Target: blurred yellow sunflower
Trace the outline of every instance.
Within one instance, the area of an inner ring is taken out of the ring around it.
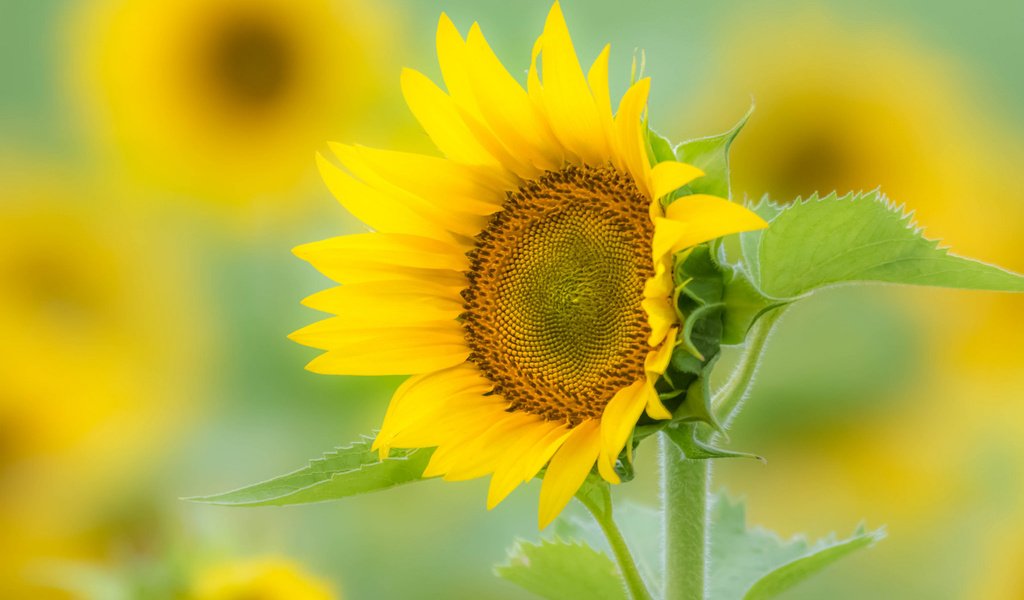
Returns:
[[[69,188],[49,182],[63,177],[25,176],[10,168],[0,195],[0,379],[0,526],[11,545],[0,543],[0,597],[34,597],[17,586],[30,584],[23,577],[33,562],[48,558],[65,558],[96,550],[87,533],[98,514],[162,447],[162,443],[189,419],[196,389],[193,377],[201,373],[206,342],[202,327],[195,330],[190,325],[205,320],[193,301],[199,290],[181,263],[181,249],[162,246],[160,230],[101,206],[88,206],[94,199],[85,185]]]
[[[1024,265],[1019,239],[1024,207],[1019,191],[1024,185],[1018,140],[1003,121],[985,109],[983,88],[972,72],[944,52],[915,43],[912,33],[896,27],[855,25],[814,10],[777,20],[761,18],[724,32],[717,78],[704,87],[712,91],[688,116],[701,121],[731,122],[753,94],[758,110],[733,148],[735,189],[756,198],[767,192],[780,202],[813,193],[877,188],[913,209],[929,235],[965,253],[1020,271]],[[972,452],[1020,438],[1020,398],[1024,385],[1024,346],[1018,343],[1024,314],[1023,297],[1005,294],[906,289],[897,291],[921,324],[928,372],[885,395],[847,406],[849,413],[826,426],[814,421],[797,433],[760,432],[761,442],[770,443],[771,471],[729,464],[723,473],[768,501],[753,504],[763,520],[789,527],[829,527],[839,518],[864,518],[915,532],[892,545],[893,560],[903,560],[938,522],[961,520],[966,512],[991,510],[977,496]],[[811,513],[793,513],[793,498],[828,498]],[[944,540],[961,551],[971,542],[952,531]],[[735,98],[732,107],[721,98]]]
[[[293,562],[278,558],[260,558],[227,562],[209,568],[198,576],[188,600],[237,600],[248,599],[271,600],[334,600],[338,598],[328,583],[313,576]]]
[[[238,202],[289,191],[313,173],[308,159],[326,136],[348,134],[358,121],[359,110],[374,98],[377,84],[369,42],[384,37],[368,3],[352,0],[104,0],[84,4],[70,20],[69,74],[81,96],[84,121],[137,174],[175,192],[195,193]],[[390,36],[389,44],[401,38]]]
[[[653,388],[673,352],[678,322],[672,302],[672,252],[727,234],[763,227],[764,221],[740,205],[709,195],[688,195],[664,208],[660,199],[702,174],[696,167],[672,161],[650,165],[643,122],[650,80],[633,82],[613,115],[607,76],[609,49],[606,45],[587,74],[582,71],[558,2],[554,4],[534,48],[525,89],[506,71],[474,23],[465,39],[443,14],[437,31],[437,51],[447,93],[415,70],[402,71],[402,91],[413,114],[447,159],[332,144],[342,168],[320,156],[323,178],[344,206],[376,231],[299,246],[295,252],[342,285],[307,298],[306,305],[337,315],[293,333],[294,340],[327,351],[308,365],[315,372],[358,375],[415,374],[396,391],[374,445],[385,455],[390,447],[437,447],[424,475],[456,480],[492,475],[487,506],[492,507],[547,465],[541,492],[539,520],[542,528],[558,515],[597,463],[601,476],[617,484],[613,466],[643,411],[658,419],[671,417]]]
[[[1019,223],[1024,222],[1024,203],[1019,200],[1024,177],[1016,166],[1023,157],[1016,137],[1006,133],[1006,121],[988,118],[992,107],[978,108],[985,100],[969,92],[982,86],[972,71],[950,56],[915,42],[912,35],[893,26],[854,27],[814,8],[781,20],[759,18],[756,23],[733,24],[732,42],[724,46],[714,72],[721,74],[703,88],[715,91],[684,115],[696,122],[732,122],[752,95],[758,110],[733,148],[735,190],[756,198],[766,193],[783,202],[818,192],[866,190],[877,188],[914,210],[918,221],[927,224],[929,235],[965,254],[1019,271],[1024,269],[1024,253],[1020,252]],[[956,333],[960,342],[942,345],[952,357],[982,372],[1013,376],[1022,358],[1015,329],[1004,325],[1020,314],[1021,297],[995,294],[972,294],[953,309],[945,300],[927,303],[939,319],[955,312],[965,317]]]

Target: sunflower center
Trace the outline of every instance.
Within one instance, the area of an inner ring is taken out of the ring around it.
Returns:
[[[268,103],[282,95],[289,83],[292,73],[292,59],[289,42],[281,27],[266,19],[251,17],[236,17],[223,22],[210,40],[207,59],[209,77],[227,98],[239,104],[259,106]]]
[[[470,359],[495,386],[495,391],[510,402],[510,410],[521,410],[574,425],[588,418],[598,418],[614,393],[643,377],[650,325],[642,306],[644,283],[654,274],[651,253],[653,230],[647,201],[629,177],[613,168],[569,167],[557,172],[550,172],[508,194],[503,210],[494,215],[486,228],[476,238],[475,249],[470,252],[469,286],[463,293],[466,309],[462,320],[472,353]]]

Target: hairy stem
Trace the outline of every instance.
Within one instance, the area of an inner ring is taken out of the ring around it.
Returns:
[[[688,460],[666,432],[662,432],[660,439],[661,479],[665,541],[664,553],[665,598],[669,600],[706,600],[710,568],[710,487],[712,476],[712,460]],[[760,360],[774,326],[783,310],[777,307],[761,317],[749,333],[743,352],[731,376],[712,398],[712,407],[723,426],[728,427],[740,409],[747,392],[756,375]]]
[[[748,390],[755,379],[762,355],[775,324],[784,311],[785,307],[777,307],[762,315],[748,333],[741,356],[728,380],[714,394],[711,401],[712,409],[724,429],[728,429],[736,415],[742,407],[742,403]]]
[[[709,568],[709,509],[708,494],[711,477],[711,460],[687,460],[666,433],[661,433],[660,444],[663,525],[665,536],[665,598],[675,600],[705,600]]]

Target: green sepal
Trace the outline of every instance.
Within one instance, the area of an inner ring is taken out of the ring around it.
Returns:
[[[714,433],[710,427],[703,423],[687,423],[674,423],[665,428],[664,432],[682,452],[686,459],[696,460],[724,458],[748,458],[766,462],[764,458],[758,455],[751,453],[728,450],[717,447],[710,440],[714,437]]]
[[[675,156],[677,160],[690,164],[704,171],[704,175],[685,186],[680,195],[693,194],[708,194],[725,198],[731,198],[729,155],[729,148],[752,114],[754,109],[753,103],[745,115],[730,129],[724,133],[683,142],[675,148]]]
[[[534,543],[519,540],[511,550],[506,563],[495,568],[496,575],[542,598],[561,600],[568,598],[585,598],[599,600],[628,600],[624,582],[612,558],[582,542],[553,538]]]
[[[715,261],[709,245],[703,244],[677,255],[674,267],[674,280],[678,286],[675,296],[675,307],[682,325],[677,335],[677,343],[665,374],[659,382],[657,390],[676,419],[697,420],[717,426],[711,409],[708,385],[710,373],[719,355],[724,326],[725,306],[721,303],[725,293],[722,269]]]
[[[684,403],[673,414],[672,422],[697,423],[706,423],[717,431],[721,431],[721,426],[714,413],[712,405],[712,395],[710,389],[710,374],[719,357],[717,353],[713,358],[702,365],[702,372],[690,385],[687,389]]]
[[[647,140],[647,149],[649,158],[652,165],[662,162],[676,160],[674,149],[670,141],[648,127],[646,130]]]
[[[306,467],[272,479],[221,494],[186,498],[190,501],[229,506],[257,506],[301,504],[334,500],[350,496],[382,490],[408,483],[423,480],[422,474],[434,449],[392,449],[387,459],[380,460],[377,451],[371,449],[372,439],[365,438],[348,446],[338,448],[310,461]]]
[[[601,477],[597,473],[591,472],[577,491],[574,496],[592,511],[599,512],[604,516],[610,518],[612,513],[612,503],[609,484]]]
[[[707,361],[709,356],[714,356],[721,341],[723,330],[723,304],[718,304],[700,306],[690,311],[680,330],[678,341],[681,347],[695,358],[701,361]]]

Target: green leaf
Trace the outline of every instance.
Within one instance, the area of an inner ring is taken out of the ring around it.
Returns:
[[[725,198],[730,198],[729,167],[729,147],[748,120],[754,109],[753,104],[748,111],[733,128],[721,134],[683,142],[676,148],[675,153],[677,159],[695,166],[703,170],[706,174],[684,187],[684,194],[709,194]]]
[[[872,545],[885,537],[884,529],[867,532],[860,527],[848,538],[839,540],[832,536],[820,540],[812,545],[800,538],[784,541],[773,533],[760,528],[748,529],[745,520],[745,509],[742,503],[733,503],[721,494],[716,497],[712,512],[710,600],[733,600],[739,598],[750,600],[770,598],[806,579],[847,555]]]
[[[555,539],[541,541],[538,545],[520,540],[511,551],[508,563],[494,568],[498,576],[527,590],[538,596],[552,600],[563,600],[567,598],[584,598],[596,600],[628,600],[624,582],[611,558],[583,543]]]
[[[333,500],[364,493],[373,492],[420,480],[433,450],[413,449],[393,449],[387,459],[380,460],[377,452],[370,449],[371,440],[365,439],[327,453],[320,458],[311,460],[308,466],[285,475],[225,493],[186,499],[191,501],[230,506],[256,506],[300,504]]]
[[[758,255],[761,239],[765,229],[761,229],[756,231],[746,232],[739,235],[743,264],[753,282],[760,282],[760,263]],[[757,204],[748,207],[770,224],[785,207],[770,201],[766,195]]]
[[[907,213],[876,191],[865,194],[831,195],[824,198],[813,197],[782,208],[770,205],[758,211],[776,212],[767,229],[754,235],[740,234],[749,238],[743,246],[750,271],[756,273],[760,290],[769,296],[780,299],[797,298],[826,286],[850,282],[879,282],[1000,291],[1024,292],[1024,277],[989,265],[950,254],[935,241],[926,239]]]

